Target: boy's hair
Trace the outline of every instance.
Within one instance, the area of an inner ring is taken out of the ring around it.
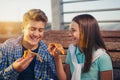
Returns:
[[[23,26],[27,24],[28,22],[32,20],[35,21],[41,21],[45,23],[46,24],[48,20],[48,19],[46,15],[42,10],[38,9],[32,9],[30,10],[24,14],[23,19]]]

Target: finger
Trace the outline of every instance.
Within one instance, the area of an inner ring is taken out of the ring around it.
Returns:
[[[29,56],[27,57],[22,59],[20,63],[23,64],[28,63],[28,64],[32,61],[34,57],[32,55],[31,57]]]
[[[19,63],[23,66],[21,67],[25,69],[29,66],[30,62],[34,59],[33,58],[25,59],[27,58],[24,59]]]
[[[49,48],[48,49],[48,50],[51,56],[52,55],[53,56],[54,55],[54,51]]]
[[[23,58],[20,58],[16,60],[16,62],[20,62]]]
[[[49,47],[46,49],[50,52],[51,52],[51,48]]]
[[[55,47],[54,52],[55,54],[59,54],[61,52],[56,48]]]
[[[48,45],[48,50],[51,51],[55,48],[55,45],[51,43]]]
[[[60,54],[59,50],[56,48],[54,51],[54,57],[58,57]]]
[[[30,64],[30,63],[33,59],[35,57],[30,57],[32,58],[28,58],[23,61],[25,65],[26,64]]]

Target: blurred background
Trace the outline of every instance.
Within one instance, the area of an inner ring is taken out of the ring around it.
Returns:
[[[98,21],[100,26],[100,30],[105,31],[116,31],[116,30],[120,31],[120,0],[0,0],[0,40],[2,43],[2,39],[19,35],[20,33],[21,35],[21,26],[23,14],[27,11],[34,8],[39,8],[45,12],[48,17],[48,23],[46,27],[46,30],[68,30],[69,28],[69,23],[70,23],[72,18],[77,15],[80,14],[90,14],[94,16]]]

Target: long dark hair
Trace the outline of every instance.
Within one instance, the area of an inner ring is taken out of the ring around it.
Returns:
[[[97,20],[92,16],[88,14],[81,14],[83,15],[79,15],[75,17],[74,17],[72,21],[76,22],[79,26],[79,30],[80,28],[83,34],[83,39],[81,40],[80,38],[80,43],[82,41],[83,44],[82,47],[79,46],[82,50],[85,56],[85,61],[84,65],[83,72],[88,72],[90,69],[92,61],[92,53],[94,49],[103,48],[106,50],[106,48],[103,40],[102,39],[100,32],[99,26]]]

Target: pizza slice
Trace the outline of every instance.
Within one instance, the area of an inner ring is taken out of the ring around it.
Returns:
[[[41,63],[42,61],[42,59],[38,53],[33,52],[29,49],[27,50],[25,50],[23,56],[23,58],[25,58],[30,55],[32,55],[36,56],[40,61]],[[29,55],[28,55],[28,54],[29,54]]]
[[[55,51],[59,52],[61,54],[65,54],[64,51],[64,49],[62,45],[58,43],[49,43],[48,47],[48,51],[54,55]]]

